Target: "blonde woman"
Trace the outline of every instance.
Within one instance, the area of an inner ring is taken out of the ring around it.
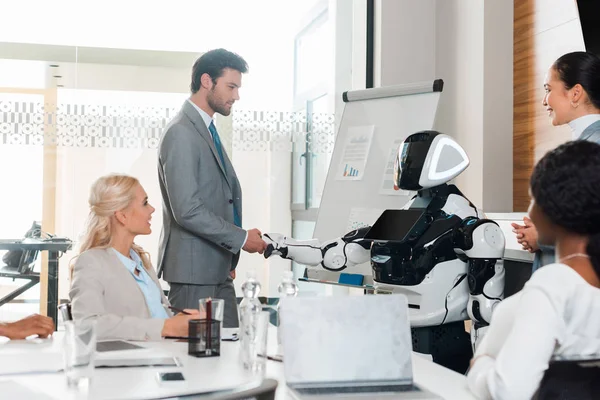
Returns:
[[[80,248],[80,253],[74,264],[70,294],[73,320],[96,319],[99,339],[158,340],[167,336],[187,336],[189,319],[199,318],[198,310],[184,310],[190,315],[182,313],[172,316],[168,308],[168,302],[163,293],[147,253],[133,241],[137,235],[151,234],[151,216],[155,210],[148,202],[147,194],[137,179],[127,175],[109,175],[100,178],[92,185],[89,200],[90,211]]]

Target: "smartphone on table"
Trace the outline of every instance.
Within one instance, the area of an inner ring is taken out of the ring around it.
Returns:
[[[157,379],[160,385],[161,384],[165,384],[176,383],[185,381],[185,379],[182,373],[180,372],[160,372],[158,373],[157,374]]]

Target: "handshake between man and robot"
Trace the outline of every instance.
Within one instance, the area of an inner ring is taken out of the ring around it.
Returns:
[[[472,319],[471,342],[475,348],[483,336],[491,318],[494,307],[503,299],[505,275],[502,259],[506,240],[498,225],[484,216],[454,185],[448,183],[468,167],[469,160],[463,148],[449,136],[433,131],[423,131],[408,136],[399,148],[394,167],[394,188],[418,192],[401,210],[386,210],[372,227],[365,227],[348,233],[342,237],[323,242],[318,239],[299,240],[273,233],[262,235],[267,243],[266,258],[276,255],[309,267],[321,268],[332,271],[342,271],[370,261],[375,289],[407,294],[409,300],[411,327],[428,327]]]

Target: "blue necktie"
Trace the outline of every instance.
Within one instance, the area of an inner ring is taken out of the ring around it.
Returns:
[[[219,156],[221,162],[226,174],[226,168],[221,141],[215,126],[213,122],[212,120],[208,128],[212,136],[215,147]],[[239,227],[241,227],[240,219],[234,202],[233,208],[234,212],[234,224]]]

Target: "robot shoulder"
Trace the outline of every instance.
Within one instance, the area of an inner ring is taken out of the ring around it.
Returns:
[[[464,219],[461,225],[454,233],[454,243],[456,248],[463,250],[466,255],[471,258],[502,258],[505,246],[505,238],[503,232],[495,221],[484,219],[480,219],[473,217]]]

